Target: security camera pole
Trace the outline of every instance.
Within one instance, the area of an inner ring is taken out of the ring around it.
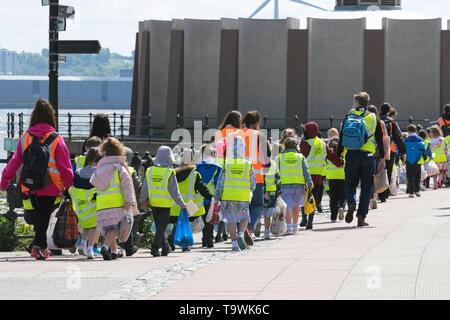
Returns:
[[[97,54],[100,52],[101,48],[99,41],[95,40],[59,40],[59,31],[66,31],[66,20],[74,17],[75,12],[74,7],[59,5],[59,0],[41,0],[42,6],[46,6],[49,5],[49,93],[48,97],[55,110],[56,122],[56,126],[55,130],[58,130],[58,69],[59,63],[66,63],[66,57],[59,54]]]

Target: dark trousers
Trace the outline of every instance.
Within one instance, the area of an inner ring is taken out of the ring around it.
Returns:
[[[248,223],[248,228],[253,231],[254,226],[259,220],[261,216],[263,208],[264,208],[264,184],[260,183],[257,183],[256,186],[255,190],[253,190],[253,194],[249,208],[250,220]]]
[[[323,193],[323,184],[319,184],[321,185],[314,185],[314,189],[313,187],[312,192],[316,205],[320,204],[322,199]]]
[[[205,208],[206,214],[202,215],[202,219],[203,219],[205,225],[202,231],[202,242],[208,242],[213,243],[214,237],[213,233],[214,229],[214,225],[211,224],[206,222],[207,212],[209,211],[210,205],[206,205]]]
[[[168,246],[168,243],[164,235],[166,229],[169,222],[170,216],[170,208],[152,207],[152,213],[156,228],[156,232],[152,244],[152,248],[157,249]]]
[[[345,187],[345,180],[331,179],[333,180],[329,180],[329,185],[330,189],[329,194],[330,202],[329,200],[331,215],[331,220],[336,220],[337,218],[339,208],[344,208],[346,200]]]
[[[407,186],[407,188],[406,193],[411,194],[413,194],[420,191],[420,185],[421,169],[421,165],[419,164],[409,164],[407,161],[406,164]]]
[[[37,199],[38,208],[34,209],[37,216],[36,224],[34,225],[35,235],[33,242],[33,245],[37,246],[43,249],[47,248],[47,237],[46,233],[48,228],[49,222],[50,217],[54,209],[54,204],[56,197],[44,196],[38,196]]]
[[[391,152],[390,156],[390,160],[385,160],[387,172],[388,180],[390,186],[392,175],[393,165],[395,161],[395,157],[396,153]],[[389,187],[388,189],[378,195],[378,196],[380,200],[387,199],[390,194]]]
[[[349,150],[346,156],[345,175],[346,179],[345,187],[346,197],[348,205],[356,204],[356,188],[361,180],[361,189],[360,198],[357,215],[365,218],[368,212],[375,169],[375,163],[374,156],[369,156],[368,152],[357,150]]]
[[[223,241],[227,237],[227,233],[226,226],[225,222],[221,221],[219,223],[217,232],[216,236],[216,240],[222,239]]]

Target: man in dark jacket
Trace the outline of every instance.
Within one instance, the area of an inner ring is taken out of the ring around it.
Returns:
[[[406,155],[406,148],[401,136],[402,132],[397,122],[393,118],[388,116],[388,114],[392,109],[389,103],[385,103],[381,105],[380,112],[380,120],[384,121],[387,132],[391,140],[390,151],[390,160],[386,160],[386,166],[389,184],[391,183],[391,181],[393,166],[396,156],[397,150],[400,155]],[[386,200],[390,194],[389,189],[379,194],[380,202],[386,202]]]

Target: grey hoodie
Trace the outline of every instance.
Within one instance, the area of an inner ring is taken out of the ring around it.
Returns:
[[[172,168],[174,160],[174,157],[172,151],[169,147],[165,146],[160,146],[158,149],[154,164],[157,167],[166,167]],[[175,174],[172,174],[169,179],[168,185],[168,189],[170,194],[174,200],[180,207],[184,207],[186,205],[181,196]],[[145,204],[148,200],[148,187],[147,176],[145,175],[140,194],[140,199],[141,205]]]

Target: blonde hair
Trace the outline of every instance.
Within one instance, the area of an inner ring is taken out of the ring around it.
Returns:
[[[438,136],[442,137],[443,135],[443,133],[440,127],[435,125],[431,128],[431,135],[434,137],[438,137]]]
[[[334,128],[332,128],[327,131],[327,138],[330,139],[334,137],[339,137],[339,133],[338,129]]]
[[[125,156],[125,152],[124,148],[122,144],[118,139],[111,137],[110,136],[107,140],[102,143],[99,149],[100,149],[100,154],[103,156]]]

